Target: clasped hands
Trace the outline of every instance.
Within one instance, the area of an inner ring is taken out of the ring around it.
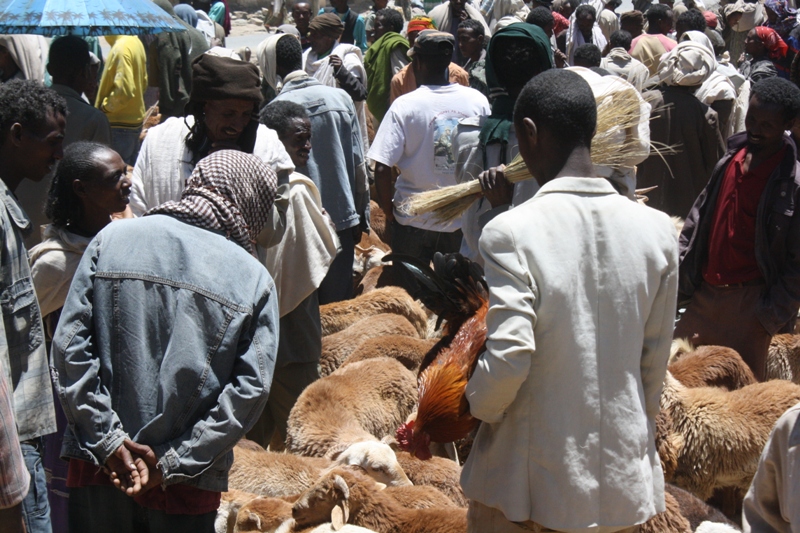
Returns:
[[[125,440],[106,461],[105,470],[115,487],[131,497],[143,494],[152,488],[160,485],[163,479],[163,474],[157,466],[158,460],[153,450],[149,446],[133,442],[130,438]]]

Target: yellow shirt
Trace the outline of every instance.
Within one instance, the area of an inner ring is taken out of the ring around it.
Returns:
[[[145,112],[144,92],[147,88],[146,55],[144,47],[138,37],[132,36],[106,36],[106,39],[112,46],[107,59],[97,95],[96,106],[105,113],[112,127],[125,128],[141,128]]]

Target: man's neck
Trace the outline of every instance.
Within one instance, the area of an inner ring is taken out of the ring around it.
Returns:
[[[759,149],[755,149],[751,146],[747,146],[747,154],[745,160],[745,171],[757,168],[761,164],[771,158],[781,150],[784,146],[783,140],[780,142],[773,145],[765,146]]]
[[[9,157],[0,150],[0,177],[8,189],[14,192],[24,178],[21,172],[13,165],[9,163]]]
[[[555,179],[563,177],[595,177],[594,165],[591,160],[591,154],[589,148],[583,146],[579,146],[574,149],[562,162],[557,160],[554,163],[554,168],[551,168],[546,174],[553,177],[548,179],[546,176],[543,181],[537,180],[542,185]]]

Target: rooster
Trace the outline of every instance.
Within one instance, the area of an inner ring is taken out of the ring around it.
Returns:
[[[487,330],[485,319],[488,308],[488,288],[484,279],[482,267],[458,254],[436,254],[433,258],[433,269],[414,258],[397,254],[389,254],[383,259],[406,268],[420,285],[419,297],[427,307],[438,315],[437,329],[446,320],[442,339],[427,353],[420,367],[418,378],[419,401],[416,418],[405,423],[397,431],[396,438],[401,448],[424,460],[431,457],[429,446],[431,442],[449,443],[467,436],[479,423],[471,416],[465,394],[466,385],[477,364],[478,357],[484,349]]]

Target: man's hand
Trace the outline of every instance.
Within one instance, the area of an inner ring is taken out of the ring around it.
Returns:
[[[334,71],[334,75],[337,75],[339,70],[342,66],[342,59],[337,55],[332,55],[330,56],[329,57],[329,64],[333,67]]]
[[[554,57],[555,63],[556,68],[563,68],[567,66],[567,56],[560,50],[556,49],[554,52]]]
[[[514,189],[513,185],[505,178],[504,173],[505,165],[499,167],[495,167],[481,173],[478,178],[483,192],[484,197],[488,200],[493,208],[503,205],[510,204],[512,200]]]
[[[123,442],[106,461],[105,465],[114,486],[124,492],[129,496],[134,496],[140,493],[143,485],[148,483],[149,477],[148,469],[144,461],[140,458],[134,458]],[[132,442],[127,439],[125,442]]]
[[[139,460],[143,460],[149,472],[149,478],[142,482],[141,494],[151,489],[160,485],[163,480],[163,472],[157,467],[158,460],[152,448],[146,445],[137,443],[130,440],[126,440],[123,445],[131,452],[137,456]]]

